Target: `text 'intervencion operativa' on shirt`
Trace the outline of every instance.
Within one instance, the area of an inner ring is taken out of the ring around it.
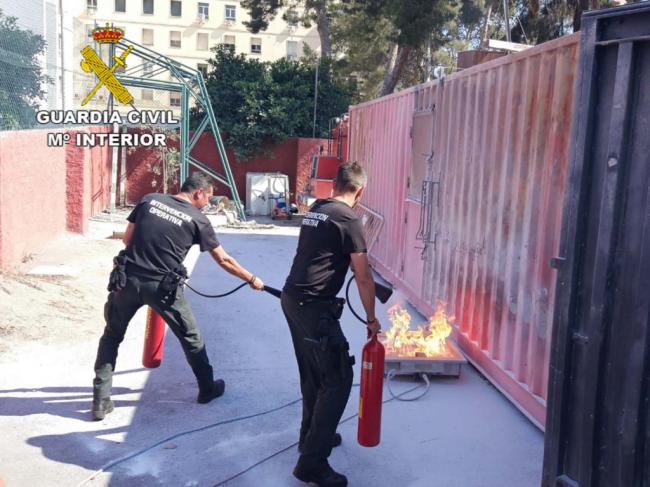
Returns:
[[[188,223],[192,221],[192,217],[180,211],[170,207],[156,200],[153,200],[149,203],[151,207],[149,212],[163,219],[171,222],[177,225],[177,226],[181,226],[183,221],[188,222]]]
[[[325,221],[330,217],[327,215],[322,213],[312,212],[307,212],[304,219],[302,221],[302,225],[314,227],[318,227],[319,221]]]

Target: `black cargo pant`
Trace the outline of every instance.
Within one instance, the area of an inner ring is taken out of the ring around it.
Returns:
[[[353,378],[352,365],[355,361],[348,353],[349,345],[342,331],[338,320],[333,313],[331,304],[326,301],[317,301],[305,302],[283,293],[281,298],[282,308],[290,328],[300,375],[301,390],[303,398],[303,412],[300,433],[299,450],[301,454],[299,463],[305,466],[318,466],[324,464],[331,453],[333,437],[350,395]]]
[[[210,390],[213,380],[213,371],[210,365],[202,335],[196,324],[192,312],[181,288],[177,292],[176,299],[171,302],[166,302],[157,291],[160,280],[131,275],[127,277],[126,285],[122,290],[110,293],[104,308],[106,324],[103,335],[100,340],[95,365],[95,378],[93,382],[94,399],[102,399],[110,396],[113,375],[119,346],[123,339],[129,322],[140,307],[147,304],[162,317],[179,340],[187,360],[197,379],[200,390]]]

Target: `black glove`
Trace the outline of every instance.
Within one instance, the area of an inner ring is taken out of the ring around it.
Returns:
[[[122,290],[126,285],[127,278],[126,271],[126,258],[125,251],[121,250],[113,260],[114,266],[109,277],[109,283],[107,289],[110,292],[114,292]]]

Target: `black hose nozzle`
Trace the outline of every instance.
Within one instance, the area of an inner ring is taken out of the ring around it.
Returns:
[[[278,298],[281,298],[281,290],[265,285],[264,286],[263,290],[268,293]]]
[[[383,285],[375,281],[375,295],[378,300],[383,304],[387,302],[393,293],[393,289],[389,287]]]

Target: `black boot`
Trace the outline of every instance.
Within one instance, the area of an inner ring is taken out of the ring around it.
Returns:
[[[103,399],[94,399],[92,405],[92,415],[94,420],[104,420],[105,416],[114,410],[114,405],[113,401],[109,398]]]
[[[340,434],[339,433],[335,433],[332,440],[331,446],[334,448],[340,446],[342,443],[342,438]]]
[[[337,431],[332,438],[331,447],[334,448],[340,446],[342,443],[342,437]],[[298,450],[301,453],[303,453],[303,447],[304,437],[301,436],[299,441]]]
[[[199,393],[197,397],[197,402],[201,404],[206,404],[216,398],[220,397],[224,393],[225,389],[225,383],[222,379],[214,380],[209,389],[200,389]]]
[[[294,469],[293,474],[296,478],[306,483],[310,482],[314,483],[320,487],[346,487],[348,484],[347,479],[344,475],[340,474],[333,470],[327,462],[319,466],[302,466],[300,460]]]

